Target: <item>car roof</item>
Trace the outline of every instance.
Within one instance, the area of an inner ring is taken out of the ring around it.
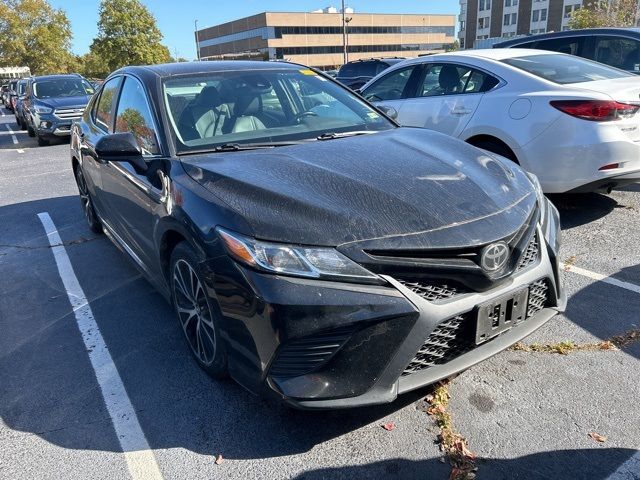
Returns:
[[[202,61],[171,63],[142,66],[130,66],[124,67],[114,72],[136,74],[140,76],[147,76],[151,75],[162,78],[177,75],[184,75],[225,71],[251,70],[265,70],[292,69],[309,68],[302,65],[288,62],[244,61],[236,60],[217,60],[215,61]]]
[[[498,49],[514,45],[536,41],[550,39],[581,36],[600,35],[607,35],[633,37],[640,39],[640,28],[633,27],[625,28],[610,28],[593,28],[574,30],[522,36],[494,44],[493,47]]]
[[[418,63],[430,63],[445,59],[452,60],[457,57],[462,59],[466,57],[490,59],[490,60],[501,61],[509,58],[530,56],[537,55],[563,55],[560,53],[552,51],[523,48],[513,48],[509,49],[487,49],[463,50],[454,52],[435,54],[427,56],[419,57],[405,61],[403,65]]]
[[[45,80],[65,79],[66,78],[84,78],[80,76],[82,75],[76,74],[54,74],[50,75],[36,76],[30,78],[34,81]]]

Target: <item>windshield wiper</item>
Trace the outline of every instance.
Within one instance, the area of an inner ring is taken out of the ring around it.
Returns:
[[[353,131],[349,132],[343,132],[339,133],[333,132],[326,132],[319,135],[316,139],[321,141],[326,140],[330,140],[338,138],[343,138],[353,136],[369,134],[375,133],[375,131]]]
[[[226,152],[241,151],[257,149],[265,149],[278,147],[283,146],[296,145],[302,142],[296,142],[292,141],[290,142],[280,142],[258,143],[249,143],[245,144],[233,143],[227,143],[219,145],[214,146],[211,148],[203,151]]]

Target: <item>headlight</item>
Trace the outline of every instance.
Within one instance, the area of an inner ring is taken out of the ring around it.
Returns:
[[[34,108],[35,112],[39,114],[48,114],[53,112],[53,109],[49,107],[39,105],[35,105]]]
[[[525,172],[532,183],[536,192],[538,205],[540,210],[540,223],[545,239],[554,252],[558,252],[561,238],[559,213],[555,206],[550,202],[543,192],[537,176],[531,173]]]
[[[367,270],[332,248],[310,247],[264,242],[217,227],[216,230],[230,255],[239,262],[252,267],[273,273],[320,279],[328,279],[366,283],[383,283],[379,276]]]

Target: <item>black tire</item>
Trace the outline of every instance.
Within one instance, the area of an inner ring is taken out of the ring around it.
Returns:
[[[27,130],[27,126],[26,122],[22,119],[20,119],[19,122],[20,130],[25,131],[23,130]]]
[[[171,256],[169,275],[172,300],[177,317],[193,356],[200,367],[213,378],[220,379],[227,376],[227,359],[226,348],[219,329],[220,321],[220,312],[215,301],[208,296],[204,281],[204,275],[200,266],[201,261],[191,246],[186,242],[181,242],[174,249]]]
[[[44,138],[39,135],[37,135],[37,141],[39,146],[48,146],[50,143],[50,141]]]
[[[86,182],[84,175],[80,166],[77,166],[75,173],[76,181],[78,187],[82,209],[86,220],[91,231],[95,233],[102,233],[102,225],[95,211],[93,204]]]
[[[27,130],[29,137],[34,137],[36,136],[35,132],[31,126],[27,124]]]
[[[472,144],[478,148],[484,149],[494,153],[502,156],[518,164],[519,164],[518,160],[514,153],[508,147],[501,143],[497,141],[486,139],[472,142]]]

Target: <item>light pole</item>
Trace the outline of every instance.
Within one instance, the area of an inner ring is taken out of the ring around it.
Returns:
[[[196,49],[197,56],[197,60],[200,61],[200,51],[199,47],[198,28],[198,21],[197,18],[194,22],[195,31]]]
[[[346,30],[345,7],[345,2],[346,1],[342,0],[341,5],[342,3],[342,8],[341,12],[342,18],[342,26],[343,46],[343,63],[346,64],[348,60]]]

